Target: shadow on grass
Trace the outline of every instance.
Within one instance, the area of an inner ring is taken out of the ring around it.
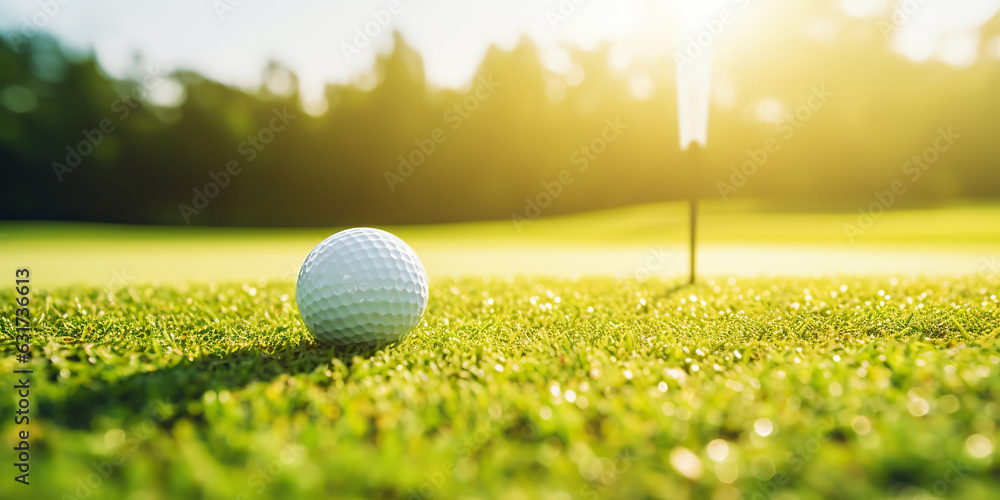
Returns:
[[[291,376],[306,374],[313,384],[322,386],[331,384],[332,378],[325,373],[327,368],[341,370],[346,378],[350,377],[350,369],[355,359],[369,358],[379,350],[396,344],[365,346],[326,346],[313,343],[266,352],[258,348],[243,348],[222,356],[207,355],[192,361],[186,360],[172,366],[152,371],[135,373],[113,380],[96,379],[87,386],[78,386],[62,400],[42,400],[39,410],[60,426],[72,429],[90,430],[93,420],[103,417],[126,422],[160,415],[164,403],[172,407],[170,415],[158,420],[161,426],[170,428],[179,417],[200,420],[201,411],[192,411],[192,405],[200,403],[206,391],[233,391],[253,383],[267,383],[284,374]]]
[[[668,298],[679,292],[687,290],[698,284],[693,285],[685,281],[674,285],[670,286],[663,291],[661,297]]]

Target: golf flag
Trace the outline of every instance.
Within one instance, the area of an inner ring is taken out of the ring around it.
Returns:
[[[693,168],[691,195],[689,202],[689,247],[690,257],[689,284],[695,284],[696,278],[698,193],[697,178],[697,167],[699,152],[707,145],[708,125],[711,89],[712,52],[716,36],[721,35],[723,23],[720,19],[724,4],[723,0],[674,0],[678,39],[675,52],[680,148],[686,152],[693,142],[699,145],[688,154]]]
[[[707,142],[709,108],[711,89],[712,52],[716,34],[710,28],[713,20],[719,16],[723,6],[722,1],[688,0],[674,0],[676,16],[678,23],[678,38],[675,53],[680,144],[681,150],[686,150],[694,141],[704,148]]]

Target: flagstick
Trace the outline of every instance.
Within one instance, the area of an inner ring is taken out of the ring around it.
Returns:
[[[697,198],[692,198],[689,200],[690,220],[690,279],[689,284],[694,284],[696,280],[696,237],[697,215]]]
[[[699,162],[701,154],[701,146],[695,143],[690,146],[688,155],[692,169],[691,184],[691,196],[689,200],[689,256],[690,254],[689,284],[693,285],[696,280],[696,257],[697,253],[696,242],[697,226],[698,204],[698,174]]]

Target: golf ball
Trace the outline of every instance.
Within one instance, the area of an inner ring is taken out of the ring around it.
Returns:
[[[417,254],[401,239],[385,231],[369,228],[353,228],[336,233],[317,245],[306,258],[298,274],[296,299],[301,317],[308,328],[321,342],[341,345],[387,343],[405,336],[416,326],[426,307],[428,300],[428,284],[426,272]]]

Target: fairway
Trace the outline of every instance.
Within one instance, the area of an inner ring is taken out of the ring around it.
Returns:
[[[681,288],[654,281],[515,279],[436,280],[424,321],[400,344],[370,352],[317,346],[295,312],[293,283],[172,286],[79,287],[44,290],[34,295],[37,363],[32,395],[40,417],[32,422],[34,467],[62,472],[32,485],[39,498],[169,498],[267,498],[326,497],[347,498],[737,498],[836,498],[917,498],[945,485],[949,498],[993,498],[999,487],[994,463],[1000,384],[1000,313],[997,278],[971,278],[952,281],[852,279],[722,280]],[[3,330],[12,330],[11,293],[3,292]],[[0,369],[15,369],[14,357],[4,357]],[[4,498],[14,494],[9,481],[0,482]],[[12,400],[4,398],[0,412],[12,413]],[[0,430],[10,436],[6,418]]]
[[[863,234],[849,240],[843,225],[857,223],[857,213],[845,208],[820,212],[797,212],[786,206],[749,201],[702,202],[699,269],[705,276],[740,277],[777,276],[790,277],[864,273],[887,276],[940,276],[1000,272],[1000,204],[992,202],[966,203],[886,212]],[[111,286],[142,283],[197,283],[224,281],[294,280],[307,253],[321,240],[342,228],[274,229],[159,227],[91,224],[0,222],[0,260],[10,266],[34,266],[37,285],[97,284]],[[470,276],[628,277],[673,280],[687,272],[687,208],[685,203],[661,203],[537,219],[519,228],[510,220],[450,224],[379,226],[406,240],[420,256],[432,280]]]

